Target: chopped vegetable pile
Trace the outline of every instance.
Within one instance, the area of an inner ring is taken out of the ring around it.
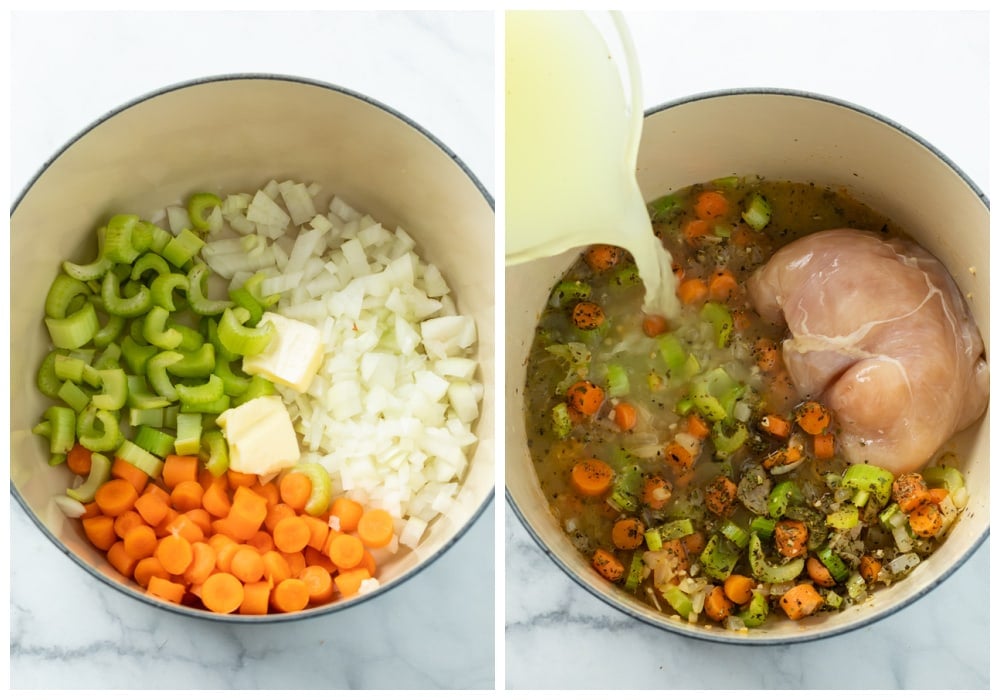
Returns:
[[[942,453],[921,471],[898,476],[874,464],[847,462],[839,452],[837,416],[814,397],[798,397],[790,383],[779,346],[785,329],[763,323],[747,302],[744,281],[784,243],[814,231],[846,226],[900,235],[893,224],[841,193],[801,184],[725,178],[665,196],[649,205],[655,231],[673,256],[683,314],[676,321],[641,313],[642,284],[628,252],[609,245],[591,246],[556,285],[536,331],[525,388],[529,445],[543,492],[570,539],[603,577],[670,617],[742,631],[764,625],[775,616],[797,620],[862,603],[879,588],[905,577],[935,550],[958,519],[968,499],[956,454]]]
[[[36,375],[39,390],[53,401],[33,431],[47,440],[51,466],[66,465],[76,478],[55,500],[118,571],[160,598],[222,613],[287,613],[377,588],[377,566],[402,546],[415,548],[434,519],[449,509],[466,469],[483,391],[473,353],[476,336],[474,320],[457,312],[442,274],[415,254],[415,241],[399,227],[393,233],[335,196],[326,215],[317,213],[318,186],[272,181],[253,195],[198,193],[147,221],[134,214],[113,215],[97,232],[98,254],[91,264],[64,262],[45,299],[45,321],[53,346]]]

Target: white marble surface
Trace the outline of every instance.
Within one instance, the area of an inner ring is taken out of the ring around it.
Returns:
[[[10,683],[12,688],[189,688],[222,689],[279,688],[494,688],[494,505],[490,505],[463,539],[416,577],[363,604],[332,615],[291,624],[243,625],[207,623],[160,611],[111,590],[69,561],[41,534],[11,498],[10,539]],[[453,150],[492,193],[494,189],[494,26],[492,13],[309,13],[297,14],[207,13],[13,14],[11,36],[11,203],[34,174],[64,143],[96,119],[125,102],[167,85],[216,74],[257,72],[297,75],[347,87],[387,104],[417,122]]]
[[[768,689],[869,688],[989,688],[988,542],[941,586],[895,616],[858,631],[827,640],[798,645],[752,648],[697,641],[654,629],[610,608],[570,580],[536,545],[508,506],[506,510],[506,687],[510,688],[667,688]],[[818,92],[865,106],[906,126],[945,153],[988,194],[989,23],[985,14],[753,13],[626,13],[640,55],[646,108],[695,93],[737,87],[774,87]]]

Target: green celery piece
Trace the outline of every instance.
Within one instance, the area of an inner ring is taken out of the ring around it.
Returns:
[[[76,441],[77,423],[77,416],[73,409],[60,406],[51,406],[44,412],[43,416],[50,425],[50,453],[55,454],[64,454],[73,448]]]
[[[139,344],[129,335],[124,338],[121,345],[122,353],[127,369],[134,374],[140,375],[146,373],[148,361],[160,351],[155,346],[149,345]]]
[[[55,372],[55,365],[57,357],[61,355],[58,351],[52,350],[46,355],[38,369],[36,376],[36,384],[40,392],[47,397],[51,399],[58,398],[58,392],[62,384]]]
[[[842,503],[838,508],[827,515],[825,521],[828,526],[838,530],[849,530],[858,524],[859,520],[859,511],[858,506],[852,503]]]
[[[148,221],[142,220],[135,223],[133,233],[144,240],[148,240],[148,247],[154,254],[161,255],[163,250],[166,245],[173,237],[170,232]]]
[[[210,376],[216,368],[216,358],[214,345],[205,342],[194,352],[181,352],[182,358],[168,367],[167,371],[175,377],[190,378],[205,378]]]
[[[749,539],[749,533],[738,525],[727,519],[721,523],[719,530],[727,539],[741,549],[747,546]]]
[[[87,407],[91,400],[91,396],[81,389],[77,384],[70,380],[66,380],[61,387],[58,393],[58,397],[64,401],[75,413],[79,414]]]
[[[80,309],[67,317],[57,319],[46,317],[45,321],[53,344],[58,348],[73,350],[82,347],[91,341],[100,328],[99,321],[93,303],[87,303]]]
[[[139,257],[134,263],[130,275],[130,279],[134,281],[140,281],[143,275],[149,272],[155,272],[154,279],[166,275],[171,274],[171,268],[169,264],[163,257],[156,253],[152,252],[148,252]]]
[[[262,270],[255,273],[245,281],[243,286],[254,298],[260,305],[266,309],[274,305],[279,302],[282,294],[273,294],[269,296],[264,296],[262,292],[262,284],[267,278],[267,274]]]
[[[206,341],[206,338],[196,329],[186,325],[172,321],[169,321],[166,327],[178,331],[182,337],[181,343],[176,348],[178,351],[187,352],[199,350]]]
[[[92,343],[98,348],[104,348],[114,343],[121,334],[124,329],[126,321],[124,317],[111,315],[108,319],[107,323],[95,333]]]
[[[641,468],[634,462],[627,462],[616,466],[616,474],[612,491],[609,497],[622,511],[635,512],[641,508],[641,497],[643,485],[643,476]],[[618,460],[626,459],[627,453],[623,450],[615,454]]]
[[[650,202],[647,206],[650,219],[655,222],[667,218],[681,208],[680,197],[676,194],[668,194]]]
[[[178,273],[169,273],[157,276],[149,286],[154,307],[162,307],[169,312],[178,310],[172,296],[177,289],[187,292],[189,285],[188,277],[184,274]]]
[[[834,552],[828,547],[824,547],[816,551],[816,557],[828,570],[835,581],[839,583],[845,581],[850,574],[850,570],[841,557]]]
[[[115,456],[135,466],[145,473],[152,479],[158,478],[162,472],[163,462],[160,458],[131,441],[126,439],[121,444],[115,452]]]
[[[251,380],[249,376],[233,370],[230,362],[219,355],[215,355],[215,359],[214,374],[220,378],[223,382],[223,390],[226,395],[232,397],[242,396],[249,388]],[[213,345],[208,346],[214,349]]]
[[[90,293],[90,289],[85,283],[66,274],[58,274],[53,281],[47,293],[45,301],[45,316],[56,319],[65,318],[72,302],[79,297],[87,298]]]
[[[716,580],[724,581],[731,573],[739,560],[741,550],[737,548],[726,538],[716,533],[711,536],[700,556],[699,560],[706,574]]]
[[[732,315],[728,308],[723,304],[713,301],[708,301],[702,307],[699,313],[701,319],[711,324],[714,334],[717,347],[721,349],[727,346],[730,342],[734,325]]]
[[[147,363],[146,375],[150,385],[158,394],[172,402],[178,400],[178,392],[167,375],[167,368],[172,364],[184,358],[181,353],[167,350],[158,353],[150,358]]]
[[[76,488],[70,488],[66,489],[66,495],[81,503],[89,503],[93,501],[99,487],[108,481],[111,477],[111,460],[106,456],[96,451],[91,457],[91,469],[85,481]]]
[[[877,503],[880,507],[885,505],[889,499],[894,478],[892,472],[877,466],[865,463],[856,463],[847,467],[840,484],[845,487],[867,491],[874,495]]]
[[[668,585],[663,590],[663,596],[673,609],[683,618],[687,619],[689,615],[693,612],[693,603],[690,597],[677,586],[673,585]]]
[[[669,541],[693,534],[694,530],[693,524],[691,520],[687,518],[682,518],[665,523],[654,529],[656,529],[662,541]]]
[[[761,537],[772,537],[776,524],[775,520],[761,516],[755,516],[749,524],[750,529],[755,532]]]
[[[754,591],[753,595],[749,604],[746,609],[739,612],[738,614],[748,628],[759,627],[765,622],[769,611],[766,597],[758,591]]]
[[[142,253],[133,244],[133,230],[139,219],[137,215],[120,214],[112,216],[107,225],[105,237],[105,254],[112,262],[121,263],[131,263]]]
[[[272,382],[261,375],[252,375],[250,379],[249,387],[244,393],[239,396],[234,398],[232,402],[234,406],[238,406],[258,397],[270,395],[275,395],[277,391]]]
[[[200,453],[202,432],[202,415],[198,413],[182,413],[177,417],[177,435],[174,441],[174,448],[177,455],[196,455]]]
[[[132,318],[140,316],[148,312],[152,306],[152,296],[147,286],[139,285],[137,291],[130,297],[120,297],[119,279],[114,270],[109,270],[102,281],[101,298],[108,314]]]
[[[216,316],[232,306],[233,302],[229,300],[214,300],[208,299],[206,290],[207,284],[206,276],[210,273],[208,267],[204,263],[198,262],[188,272],[188,281],[187,298],[192,310],[202,316]]]
[[[104,250],[105,246],[106,228],[102,227],[97,230],[98,248],[98,256],[92,263],[80,264],[67,261],[63,262],[63,269],[70,277],[84,282],[88,282],[100,279],[113,267],[114,262],[106,257]]]
[[[731,190],[739,186],[740,182],[740,177],[734,175],[732,176],[726,176],[718,178],[712,180],[712,184],[723,189]]]
[[[751,532],[749,542],[749,561],[754,577],[763,582],[770,583],[783,583],[795,579],[803,570],[805,563],[805,557],[799,557],[781,565],[773,565],[768,562],[765,557],[760,537],[756,532]]]
[[[927,484],[933,487],[945,487],[950,493],[954,493],[966,485],[961,472],[956,467],[938,465],[934,465],[926,468],[921,472]]]
[[[62,355],[60,354],[55,356],[54,367],[55,376],[59,379],[64,381],[68,380],[78,384],[83,381],[84,369],[87,363],[82,359],[68,355]]]
[[[745,211],[742,214],[742,219],[754,230],[759,232],[769,223],[771,215],[771,206],[763,195],[757,192],[753,192],[750,196],[750,200]]]
[[[684,368],[687,356],[687,352],[681,342],[674,333],[665,333],[657,337],[657,344],[660,356],[663,360],[673,376]]]
[[[628,395],[630,391],[629,377],[623,365],[612,363],[607,366],[607,374],[608,396],[613,397],[619,397]]]
[[[120,417],[117,412],[103,409],[97,409],[91,417],[89,410],[82,413],[78,422],[79,443],[93,452],[105,452],[117,449],[124,438],[119,425]],[[103,426],[101,432],[95,432],[92,427],[94,419]]]
[[[128,396],[128,391],[126,375],[124,369],[106,369],[99,371],[102,383],[102,393],[94,395],[91,400],[96,408],[112,411],[117,411],[125,406]]]
[[[312,486],[310,497],[304,508],[305,512],[313,516],[320,516],[328,511],[332,497],[332,482],[329,472],[318,463],[301,463],[290,468],[290,472],[301,473],[308,477]]]
[[[193,194],[188,200],[187,205],[187,210],[189,219],[193,227],[198,231],[204,233],[210,231],[210,226],[208,222],[205,218],[205,211],[221,206],[221,200],[217,194],[202,192]]]
[[[741,447],[749,437],[749,432],[743,423],[737,423],[730,433],[726,433],[722,422],[717,422],[712,427],[712,440],[715,451],[716,457],[723,459],[731,455]]]
[[[249,311],[241,307],[226,309],[223,313],[218,328],[219,340],[227,350],[238,355],[250,356],[259,354],[265,350],[271,342],[275,334],[274,326],[269,323],[265,323],[255,328],[249,328],[244,325],[250,318]]]
[[[164,426],[164,408],[130,408],[128,421],[130,426],[135,427],[147,426],[151,428],[160,428]]]
[[[212,374],[207,381],[201,384],[193,386],[186,386],[182,384],[175,385],[175,389],[182,404],[208,404],[220,400],[224,395],[222,379]]]
[[[553,430],[556,436],[560,439],[564,439],[569,436],[573,427],[573,423],[566,402],[560,402],[552,407],[551,412]],[[216,372],[218,375],[218,367]]]
[[[157,429],[153,426],[146,424],[141,424],[136,434],[134,441],[136,445],[159,458],[164,459],[173,452],[175,439],[174,437]]]
[[[203,318],[204,333],[209,342],[211,342],[215,348],[216,356],[230,362],[240,359],[240,355],[230,351],[223,345],[218,336],[218,321],[214,318],[206,318]]]
[[[181,401],[180,406],[180,413],[199,413],[217,416],[230,408],[232,401],[229,396],[222,394],[216,399],[209,401],[202,401],[198,402],[190,401]]]
[[[220,476],[228,470],[229,464],[228,447],[222,432],[218,430],[210,430],[204,432],[202,436],[202,447],[201,456],[207,470],[214,476]]]
[[[248,320],[243,323],[246,325],[255,328],[261,319],[264,312],[264,307],[245,286],[229,291],[229,297],[233,303],[249,312]]]
[[[783,517],[791,504],[799,504],[803,503],[804,499],[800,489],[795,482],[786,480],[775,485],[772,489],[768,497],[768,514],[773,518],[777,519]]]
[[[200,251],[205,242],[195,233],[187,229],[183,229],[164,246],[161,255],[169,262],[178,268],[184,268]]]
[[[646,547],[649,551],[654,552],[660,551],[662,548],[663,541],[657,529],[655,528],[650,528],[645,531],[644,536]]]
[[[626,578],[624,585],[625,589],[634,594],[642,580],[642,574],[644,569],[644,565],[642,557],[642,550],[638,549],[633,554],[629,569]]]
[[[159,306],[153,306],[146,315],[143,324],[143,336],[150,344],[162,350],[172,350],[179,346],[183,338],[182,334],[175,329],[165,327],[169,320],[169,312],[166,308]]]
[[[575,281],[565,280],[557,284],[550,297],[549,305],[554,308],[561,308],[589,298],[592,292],[591,284],[581,281]]]

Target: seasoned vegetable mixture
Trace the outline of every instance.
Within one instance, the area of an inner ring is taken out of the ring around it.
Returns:
[[[765,625],[771,615],[799,619],[861,603],[880,587],[904,577],[938,546],[969,500],[955,454],[939,454],[924,470],[899,476],[875,464],[847,462],[841,454],[836,415],[814,397],[797,396],[783,362],[779,344],[788,329],[762,322],[747,301],[745,282],[780,247],[810,233],[846,226],[904,238],[898,226],[841,192],[805,184],[730,177],[690,187],[649,204],[655,232],[673,256],[683,314],[673,321],[641,312],[643,287],[627,251],[607,245],[591,246],[555,286],[538,326],[529,361],[526,397],[530,449],[543,491],[568,535],[601,575],[666,614],[699,624],[718,624],[735,631]]]

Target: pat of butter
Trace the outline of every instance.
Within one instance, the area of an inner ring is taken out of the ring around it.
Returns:
[[[285,468],[297,464],[301,456],[298,439],[289,414],[280,396],[269,395],[253,399],[237,407],[226,410],[216,419],[228,443],[230,468],[237,472],[261,475],[263,481]]]
[[[244,357],[242,367],[244,372],[263,376],[275,383],[290,387],[301,393],[306,391],[319,368],[323,358],[323,350],[320,333],[314,326],[270,312],[265,312],[262,316],[260,323],[270,322],[275,330],[274,338],[265,351],[256,355]]]

